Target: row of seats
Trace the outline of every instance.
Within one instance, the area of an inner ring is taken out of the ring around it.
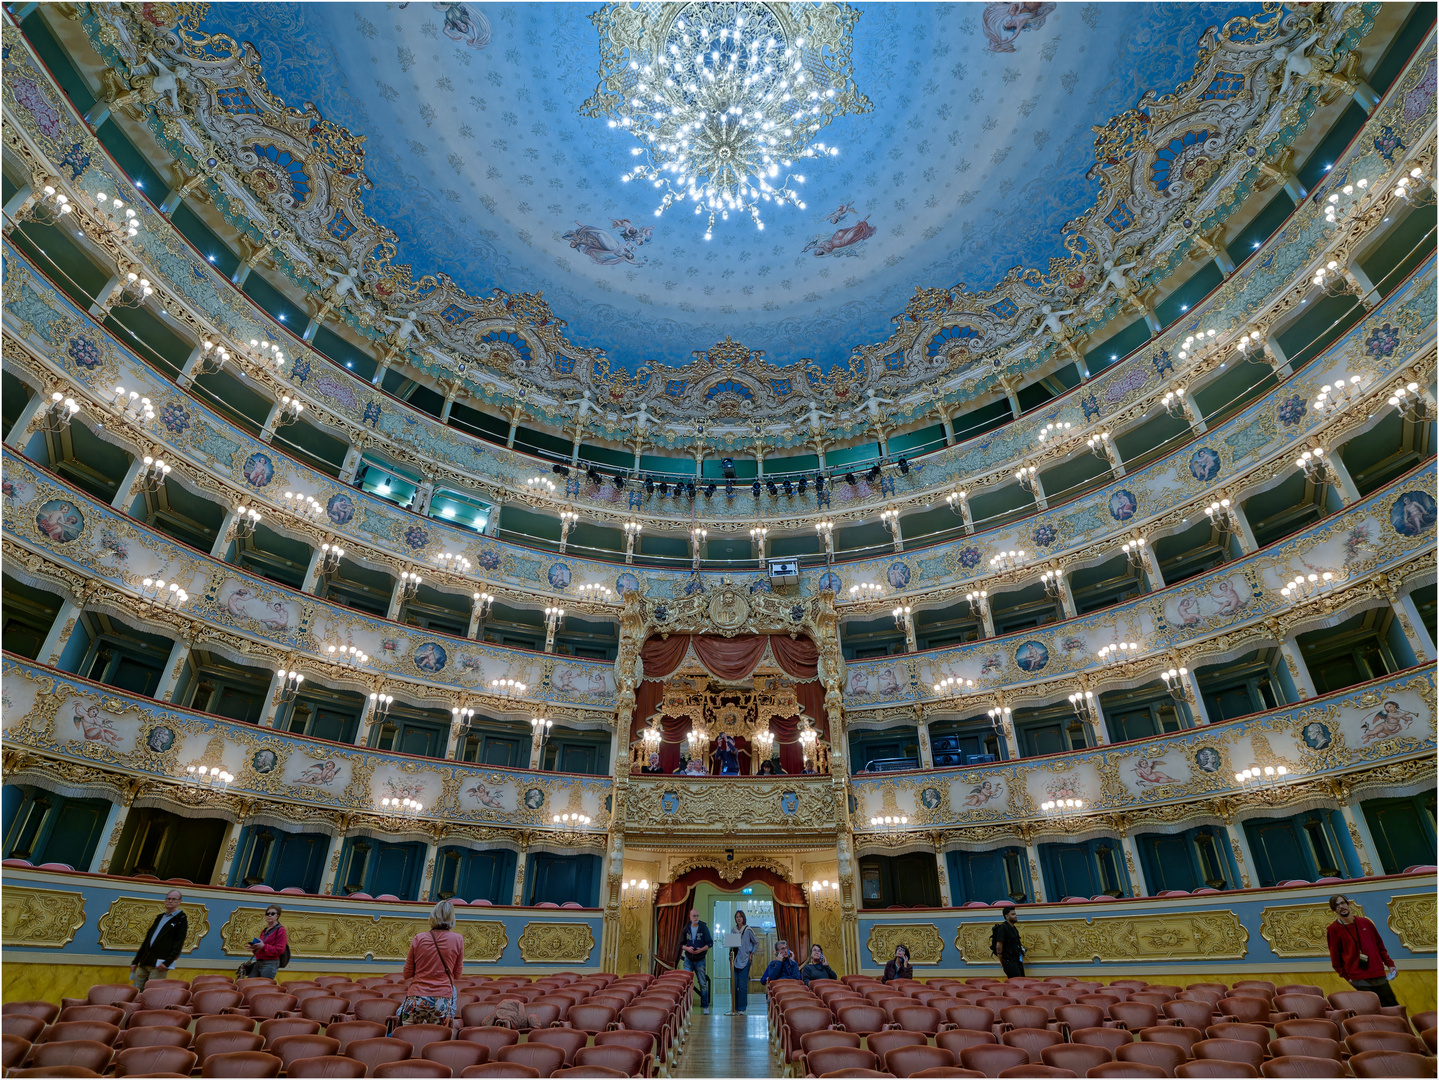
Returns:
[[[672,1066],[687,1033],[692,974],[680,972],[660,976],[562,973],[531,981],[523,977],[467,977],[459,980],[459,1015],[453,1024],[394,1024],[407,987],[399,974],[353,980],[339,975],[307,980],[232,979],[217,975],[153,982],[140,994],[129,984],[98,984],[84,998],[6,1003],[2,1010],[5,1075],[270,1077],[279,1076],[498,1076],[531,1077],[626,1076],[649,1077]],[[510,1023],[519,1010],[524,1023]]]
[[[1345,990],[1326,997],[1317,986],[1250,980],[1182,986],[1128,979],[1106,984],[1071,977],[880,982],[868,976],[846,976],[843,980],[776,981],[767,992],[772,1044],[786,1076],[1343,1076],[1435,1075],[1435,1013],[1419,1014],[1412,1027],[1403,1007],[1382,1007],[1375,993]]]

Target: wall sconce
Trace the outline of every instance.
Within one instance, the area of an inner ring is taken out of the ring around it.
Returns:
[[[1081,720],[1092,724],[1098,722],[1099,716],[1099,706],[1096,698],[1092,691],[1087,690],[1071,694],[1068,699],[1077,717]]]
[[[1307,479],[1316,485],[1331,483],[1335,480],[1333,469],[1329,466],[1325,451],[1319,447],[1315,447],[1311,450],[1304,450],[1295,462],[1296,467],[1302,469]]]
[[[476,713],[473,708],[456,706],[451,708],[452,718],[452,728],[457,734],[471,727]]]
[[[998,734],[1006,736],[1010,733],[1012,726],[1012,709],[1000,706],[989,709],[987,713],[992,729]]]
[[[481,619],[487,617],[491,610],[494,601],[494,597],[486,592],[475,592],[472,597],[474,606],[474,617]]]
[[[283,368],[285,355],[278,344],[266,340],[250,339],[248,347],[245,351],[248,359],[256,366],[263,369],[273,367],[278,370]]]
[[[1041,810],[1047,814],[1056,816],[1076,813],[1082,810],[1085,805],[1084,801],[1079,799],[1067,798],[1047,801],[1041,804]]]
[[[371,704],[371,723],[383,723],[387,717],[390,707],[394,701],[393,696],[373,692],[368,696]]]
[[[818,768],[817,752],[819,741],[817,732],[807,719],[801,719],[798,735],[804,766]]]
[[[834,523],[828,519],[823,519],[815,523],[816,531],[825,550],[827,562],[832,562],[834,557],[833,538]]]
[[[983,636],[984,628],[983,622],[988,610],[987,605],[987,590],[982,590],[967,592],[964,597],[970,608],[971,615],[981,621],[981,636]]]
[[[135,210],[128,206],[118,197],[111,199],[104,190],[95,194],[95,205],[96,215],[102,228],[116,239],[131,239],[138,233],[138,223]]]
[[[757,556],[762,567],[764,566],[766,540],[769,531],[767,527],[753,527],[748,531],[752,542],[757,547]]]
[[[1052,445],[1063,436],[1067,435],[1073,425],[1069,422],[1049,423],[1037,433],[1037,441],[1041,447]]]
[[[1196,335],[1187,335],[1177,357],[1182,360],[1188,359],[1192,356],[1197,359],[1213,344],[1213,339],[1216,335],[1216,331],[1212,328],[1206,331],[1201,330]],[[1176,388],[1176,393],[1181,396],[1184,392],[1183,388]],[[1166,394],[1166,404],[1169,398]]]
[[[896,628],[905,631],[907,635],[912,630],[912,608],[906,605],[895,607],[892,611],[892,616],[894,620]]]
[[[761,761],[767,760],[771,757],[774,741],[774,734],[766,727],[765,729],[756,733],[755,742],[758,749],[757,759]]]
[[[304,407],[303,403],[294,397],[287,395],[282,397],[279,409],[274,422],[274,427],[279,428],[298,421]]]
[[[1239,524],[1237,516],[1229,498],[1224,498],[1205,507],[1205,514],[1222,536],[1236,534],[1239,530]]]
[[[611,589],[601,584],[592,583],[579,586],[577,592],[581,600],[591,600],[599,602],[609,602],[615,595]]]
[[[206,339],[202,344],[202,351],[193,370],[193,374],[197,377],[201,375],[221,371],[232,356],[226,348]]]
[[[576,835],[587,829],[593,821],[589,816],[577,813],[567,813],[559,815],[552,815],[552,827],[568,835]]]
[[[51,394],[51,403],[41,418],[41,426],[44,431],[53,434],[58,434],[68,429],[74,417],[79,412],[79,406],[73,397],[66,397],[57,391]]]
[[[1235,781],[1243,790],[1262,790],[1283,782],[1292,775],[1286,766],[1277,766],[1251,767],[1235,774]]]
[[[399,576],[399,590],[401,600],[409,600],[415,596],[422,579],[419,574],[408,571],[402,571]]]
[[[1368,179],[1360,179],[1357,183],[1344,185],[1340,190],[1329,195],[1325,205],[1325,218],[1328,225],[1336,225],[1339,218],[1346,216],[1361,202],[1368,186]]]
[[[1100,648],[1097,654],[1101,663],[1114,663],[1138,657],[1138,644],[1133,642],[1120,642],[1109,644]]]
[[[466,574],[471,570],[472,564],[466,557],[453,552],[445,552],[436,556],[436,562],[440,570],[460,574]]]
[[[164,608],[179,609],[188,599],[188,593],[172,581],[167,584],[163,579],[154,579],[147,577],[142,580],[140,599],[144,602]]]
[[[1312,404],[1314,410],[1326,416],[1334,416],[1358,402],[1361,394],[1361,376],[1355,375],[1348,380],[1340,379],[1333,384],[1324,384]]]
[[[1388,404],[1396,408],[1406,420],[1415,423],[1429,419],[1429,406],[1417,383],[1409,382],[1407,386],[1398,388],[1388,399]]]
[[[137,424],[143,424],[153,419],[155,414],[150,399],[132,391],[127,392],[123,386],[116,386],[113,396],[109,404],[121,419]],[[59,395],[52,395],[52,401],[59,401]]]
[[[1142,537],[1138,537],[1123,543],[1121,549],[1133,569],[1142,571],[1145,566],[1145,557],[1144,559],[1146,540]]]
[[[554,723],[546,718],[543,709],[540,714],[531,717],[532,733],[532,746],[542,752]]]
[[[194,796],[206,797],[223,793],[234,780],[234,776],[218,766],[212,767],[190,765],[186,767],[184,774],[181,778]]]
[[[1112,463],[1112,440],[1110,434],[1106,431],[1101,431],[1087,440],[1087,445],[1091,453],[1107,463]]]
[[[1261,361],[1265,358],[1266,348],[1265,340],[1259,331],[1255,330],[1247,333],[1241,337],[1237,343],[1237,347],[1243,358],[1247,360],[1253,359]]]
[[[870,827],[885,833],[892,834],[908,826],[908,816],[878,816],[869,818]]]
[[[1037,487],[1037,468],[1033,466],[1024,466],[1016,471],[1015,476],[1022,487],[1032,494],[1036,493]]]
[[[149,280],[131,271],[114,291],[103,306],[110,308],[118,307],[125,308],[139,308],[154,292]]]
[[[1062,596],[1062,576],[1060,572],[1053,570],[1046,570],[1041,576],[1041,582],[1047,596],[1058,601]]]
[[[1411,195],[1410,186],[1419,187],[1423,186],[1423,172],[1422,168],[1414,167],[1406,177],[1401,177],[1396,183],[1392,191],[1395,196],[1406,202],[1411,202]]]
[[[511,678],[493,679],[489,684],[491,692],[503,699],[523,697],[529,688],[527,684]]]
[[[625,563],[632,563],[635,542],[642,529],[642,523],[632,520],[626,520],[623,525],[625,537]]]
[[[1174,700],[1193,704],[1194,697],[1187,681],[1188,672],[1186,667],[1178,667],[1161,672],[1161,677],[1169,694]]]
[[[1162,404],[1166,412],[1173,418],[1188,422],[1188,416],[1185,403],[1185,391],[1183,387],[1176,387],[1173,391],[1167,392],[1162,399]],[[1181,357],[1185,354],[1181,353]]]
[[[279,683],[277,690],[277,700],[281,703],[287,703],[294,700],[304,680],[304,675],[294,670],[279,669],[276,673]]]
[[[1006,551],[1002,550],[990,558],[991,569],[1000,572],[1016,570],[1021,566],[1026,554],[1023,549],[1011,549]]]
[[[156,459],[146,455],[142,460],[145,467],[136,479],[136,493],[152,493],[157,491],[162,487],[172,468],[162,460]]]
[[[832,907],[838,903],[840,898],[840,885],[839,881],[831,882],[827,879],[820,881],[812,881],[808,888],[808,900],[811,905],[818,906]]]
[[[565,510],[560,512],[558,516],[561,524],[561,532],[559,544],[559,550],[562,555],[565,551],[569,533],[572,527],[578,522],[579,516],[577,512],[570,510]]]
[[[963,514],[967,492],[964,490],[956,490],[946,495],[945,500],[951,511],[957,514]]]
[[[695,726],[687,733],[686,738],[689,745],[690,758],[693,758],[708,748],[709,740],[708,733],[701,727]]]
[[[557,630],[563,627],[563,622],[565,614],[565,609],[555,606],[547,606],[544,611],[547,639],[545,651],[549,651],[553,643],[554,636]]]
[[[702,551],[708,532],[705,528],[691,528],[690,533],[690,538],[692,554],[692,569],[698,569]]]
[[[397,824],[416,818],[424,808],[420,802],[408,797],[397,798],[385,797],[380,800],[380,814],[393,824]]]
[[[63,217],[72,213],[75,207],[68,196],[61,192],[52,184],[47,183],[43,186],[41,196],[32,208],[31,217],[42,225],[53,225]]]
[[[651,885],[647,879],[641,879],[637,880],[632,878],[622,883],[622,903],[625,907],[634,908],[646,906],[650,903],[651,895]]]
[[[642,734],[642,738],[647,752],[658,750],[662,739],[662,735],[658,727],[653,724],[643,729]]]

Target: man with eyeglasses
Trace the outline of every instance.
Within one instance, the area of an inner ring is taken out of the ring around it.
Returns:
[[[1327,938],[1333,969],[1357,990],[1366,990],[1377,994],[1381,1006],[1395,1007],[1399,1005],[1389,981],[1398,973],[1373,921],[1355,913],[1350,898],[1340,893],[1329,898],[1329,906],[1338,918],[1327,927]]]
[[[182,906],[182,893],[177,889],[171,889],[163,900],[163,911],[157,915],[147,931],[130,965],[130,980],[140,992],[150,980],[164,980],[182,952],[188,933],[188,920]]]

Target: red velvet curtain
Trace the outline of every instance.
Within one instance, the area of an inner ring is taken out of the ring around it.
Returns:
[[[691,639],[695,653],[708,670],[720,679],[731,681],[743,680],[754,670],[764,653],[768,640],[768,635],[744,635],[730,638],[714,635],[697,635]]]
[[[786,940],[793,955],[802,959],[801,966],[808,961],[810,942],[810,932],[808,908],[801,885],[783,882],[772,884],[776,917],[776,929],[778,937]]]
[[[678,966],[684,926],[688,920],[692,887],[682,880],[661,886],[655,900],[657,916],[655,950],[655,957],[670,966]]]
[[[771,650],[781,669],[789,676],[798,681],[817,680],[817,647],[814,641],[807,637],[791,638],[785,635],[771,635],[769,641]]]
[[[808,908],[801,885],[785,882],[775,872],[759,867],[746,868],[737,882],[725,882],[715,868],[701,867],[684,874],[674,882],[661,886],[656,897],[657,922],[655,957],[667,964],[677,965],[685,927],[697,884],[710,881],[726,892],[735,892],[756,881],[767,884],[773,892],[777,935],[788,942],[792,953],[807,960],[810,943]],[[720,952],[721,935],[727,928],[710,927],[716,942],[716,953]]]

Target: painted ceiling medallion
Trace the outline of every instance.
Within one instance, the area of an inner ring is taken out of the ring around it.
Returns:
[[[838,156],[839,149],[815,138],[835,117],[871,111],[870,100],[857,90],[852,79],[852,31],[860,13],[845,4],[795,5],[743,1],[731,3],[609,4],[592,16],[601,38],[601,83],[581,109],[583,116],[610,116],[610,127],[628,132],[640,143],[629,151],[641,161],[621,179],[649,181],[663,193],[656,217],[678,202],[692,201],[696,215],[708,213],[705,240],[710,240],[715,220],[746,212],[762,231],[761,203],[806,207],[793,185],[805,177],[792,171],[800,159]]]

